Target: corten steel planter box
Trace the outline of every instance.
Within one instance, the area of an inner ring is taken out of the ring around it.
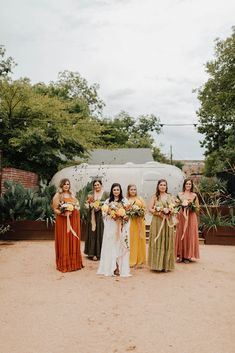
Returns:
[[[207,206],[210,213],[211,214],[215,215],[219,213],[222,216],[229,216],[232,211],[235,216],[235,208],[233,205],[232,207],[224,206],[221,206],[223,205],[217,207],[213,206]],[[205,206],[201,205],[200,208],[201,213],[207,213],[206,208]]]
[[[217,227],[217,230],[213,228],[214,229],[207,230],[206,228],[203,232],[203,235],[205,239],[205,244],[208,245],[235,245],[235,228],[226,226],[220,227],[221,226]]]
[[[7,222],[10,226],[10,230],[6,233],[4,235],[2,238],[5,240],[54,240],[54,225],[48,224],[48,228],[45,221],[20,220],[22,221]]]

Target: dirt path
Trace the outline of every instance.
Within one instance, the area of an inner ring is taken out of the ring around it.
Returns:
[[[0,340],[0,353],[122,353],[126,352],[145,353],[235,353],[235,247],[217,246],[201,246],[201,261],[187,265],[178,263],[173,273],[152,273],[147,268],[132,271],[133,278],[104,278],[96,275],[97,263],[85,260],[85,269],[77,272],[65,274],[56,271],[54,265],[54,242],[18,242],[5,246],[0,244],[0,303],[1,307]]]

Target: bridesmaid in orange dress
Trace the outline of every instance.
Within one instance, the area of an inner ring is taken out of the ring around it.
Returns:
[[[55,242],[56,264],[57,270],[64,272],[68,272],[78,270],[84,267],[83,266],[80,248],[80,213],[75,207],[73,211],[62,211],[61,205],[67,203],[74,205],[78,202],[76,198],[73,195],[70,189],[70,183],[69,179],[62,179],[60,182],[60,191],[56,193],[53,199],[53,210],[56,215],[55,232]]]
[[[175,253],[178,262],[182,262],[187,263],[191,262],[193,258],[195,259],[199,259],[199,246],[198,223],[198,218],[197,214],[199,210],[199,201],[197,195],[193,191],[193,182],[190,178],[184,179],[183,187],[183,191],[177,195],[178,201],[181,206],[181,209],[177,216],[178,222],[176,228]]]

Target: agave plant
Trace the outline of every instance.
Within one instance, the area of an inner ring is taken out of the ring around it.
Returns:
[[[88,194],[91,193],[92,189],[92,182],[88,182],[76,195],[77,199],[78,198],[80,205],[80,215],[81,219],[86,220],[88,216],[88,211],[85,207],[85,203],[87,199]]]
[[[25,212],[27,205],[27,198],[26,200],[27,190],[20,184],[16,183],[12,181],[5,181],[4,184],[5,189],[6,187],[6,191],[4,194],[0,199],[1,220],[11,220],[13,221],[21,219],[26,219],[26,215]]]
[[[3,235],[10,230],[10,226],[8,225],[0,225],[0,236]]]
[[[231,227],[232,225],[231,220],[229,217],[225,216],[221,216],[221,214],[220,213],[212,214],[209,215],[205,213],[202,213],[200,217],[200,225],[208,231],[212,229],[215,229],[217,232],[217,228],[220,227],[224,226]]]
[[[55,219],[53,211],[51,207],[51,202],[52,198],[55,193],[55,186],[40,185],[36,188],[32,189],[28,189],[24,188],[21,184],[10,181],[6,181],[4,184],[6,191],[4,195],[0,198],[0,202],[1,220],[4,221],[10,220],[14,221],[27,219],[30,220],[41,220],[46,221],[47,225],[50,223],[54,223],[54,219]]]

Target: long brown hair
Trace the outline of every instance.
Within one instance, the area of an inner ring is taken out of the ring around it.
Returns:
[[[71,188],[71,184],[69,179],[68,178],[64,178],[60,180],[59,187],[59,194],[62,194],[63,192],[63,186],[66,185],[64,184],[68,182],[70,185]],[[68,194],[69,192],[72,196],[72,193],[69,187]]]
[[[118,202],[121,202],[123,198],[123,195],[121,185],[118,183],[113,183],[111,187],[109,198],[109,202],[115,201],[114,200],[114,196],[113,191],[114,187],[119,187],[120,191],[119,198]]]
[[[166,184],[166,193],[168,193],[168,185],[167,180],[163,179],[160,179],[157,184],[156,190],[156,194],[155,194],[157,198],[158,199],[159,199],[160,193],[159,189],[159,185],[161,182],[165,182]]]
[[[185,192],[185,186],[188,181],[192,182],[191,183],[191,187],[190,192],[193,192],[194,190],[194,184],[192,179],[190,178],[186,178],[183,183],[182,191]]]
[[[130,196],[130,192],[129,192],[131,187],[133,187],[133,185],[136,189],[136,197],[137,195],[137,188],[135,184],[129,184],[127,187],[127,194],[126,195],[128,199]]]

